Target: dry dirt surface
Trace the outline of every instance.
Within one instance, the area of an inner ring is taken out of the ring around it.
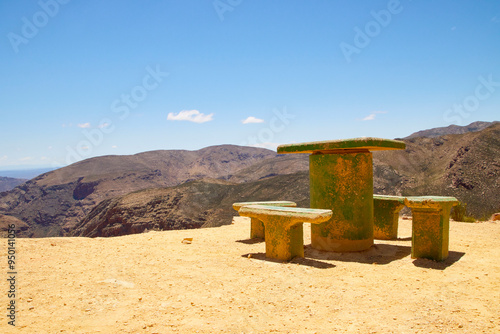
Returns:
[[[264,255],[265,243],[249,239],[249,221],[244,218],[235,218],[234,224],[215,228],[176,231],[154,232],[110,238],[67,238],[17,239],[17,311],[15,328],[7,324],[7,260],[6,239],[2,239],[1,260],[2,281],[0,333],[298,333],[500,333],[500,222],[469,223],[451,222],[449,259],[441,263],[411,259],[411,220],[401,220],[398,241],[376,241],[376,245],[367,251],[355,253],[333,253],[316,251],[310,247],[310,227],[305,223],[305,258],[283,263],[267,260]],[[192,238],[192,243],[183,243],[183,238]]]

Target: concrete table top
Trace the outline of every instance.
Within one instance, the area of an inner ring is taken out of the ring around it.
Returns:
[[[390,150],[396,150],[405,149],[405,143],[401,141],[369,137],[360,137],[362,138],[357,138],[337,140],[321,141],[292,144],[287,144],[278,146],[277,151],[278,154],[296,153],[321,153],[325,154],[340,153],[344,150],[363,151]]]

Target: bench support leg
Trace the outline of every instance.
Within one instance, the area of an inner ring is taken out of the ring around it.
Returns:
[[[450,204],[446,205],[444,204],[440,206],[432,208],[412,208],[411,205],[413,219],[412,226],[412,243],[411,258],[425,258],[437,261],[443,261],[448,257],[449,239],[449,213],[451,208]]]
[[[397,239],[398,226],[399,218],[399,214],[400,210],[404,207],[404,204],[394,201],[390,201],[380,200],[374,199],[374,238],[379,239],[386,240]]]
[[[265,231],[264,224],[259,220],[255,218],[251,218],[251,223],[250,236],[251,240],[253,238],[259,238],[264,239],[265,237]]]
[[[289,261],[296,257],[304,257],[303,236],[303,224],[299,223],[291,224],[283,221],[284,217],[270,217],[264,221],[265,233],[266,257],[285,261]]]

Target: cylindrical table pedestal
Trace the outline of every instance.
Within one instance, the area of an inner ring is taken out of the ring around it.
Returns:
[[[361,251],[370,248],[373,244],[373,175],[372,154],[368,150],[359,152],[327,154],[317,153],[310,155],[310,200],[311,208],[326,209],[331,209],[333,213],[332,218],[323,224],[311,225],[311,244],[313,248],[327,251],[342,252]]]

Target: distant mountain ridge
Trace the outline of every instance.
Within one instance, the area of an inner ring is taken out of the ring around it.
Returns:
[[[12,170],[1,170],[0,173],[0,177],[6,177],[22,179],[27,179],[25,180],[31,179],[37,176],[48,172],[57,169],[56,167],[36,168],[30,168],[26,166],[17,166],[21,168],[20,169]]]
[[[15,178],[8,177],[4,177],[0,176],[0,192],[4,192],[10,190],[23,183],[29,180],[25,179]]]
[[[61,236],[68,233],[98,204],[103,200],[147,188],[174,186],[192,180],[203,178],[229,178],[238,171],[266,158],[275,157],[276,153],[267,149],[229,145],[220,145],[201,149],[196,151],[176,150],[151,151],[128,156],[107,156],[88,159],[41,175],[7,192],[0,193],[0,214],[12,215],[26,222],[30,228],[25,232],[25,236],[37,237],[52,236]]]
[[[430,138],[435,137],[452,134],[463,134],[469,132],[475,132],[480,131],[496,123],[500,123],[497,121],[491,122],[487,122],[477,121],[465,126],[450,125],[446,127],[441,127],[418,131],[402,139],[409,139],[419,137],[428,137]]]

